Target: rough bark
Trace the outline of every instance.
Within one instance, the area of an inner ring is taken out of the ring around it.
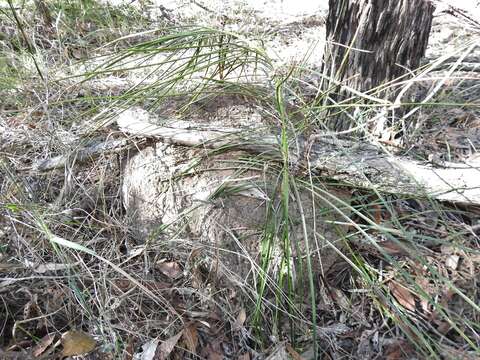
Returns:
[[[344,182],[352,186],[371,189],[383,192],[421,197],[428,197],[465,205],[480,205],[480,187],[477,179],[480,174],[480,164],[477,160],[469,164],[447,163],[435,165],[383,153],[377,147],[367,144],[337,139],[328,133],[319,135],[311,147],[305,151],[305,147],[310,147],[306,138],[298,137],[290,149],[291,155],[292,167],[297,167],[302,160],[294,155],[308,153],[309,170],[315,175]],[[282,159],[279,147],[279,135],[251,132],[246,129],[210,128],[193,123],[175,121],[161,126],[155,125],[143,111],[132,109],[121,114],[117,121],[120,129],[130,135],[142,137],[154,137],[168,143],[212,149],[228,148],[262,154],[273,159]]]
[[[434,7],[430,0],[329,0],[329,12],[327,20],[327,42],[324,58],[324,71],[328,76],[357,91],[366,92],[403,75],[419,66],[421,58],[425,54],[432,22]],[[330,116],[326,126],[333,130],[344,130],[352,127],[353,123],[351,117],[338,115]],[[325,89],[332,90],[329,95],[332,100],[338,103],[353,95],[343,87],[332,87],[328,83]],[[379,95],[383,98],[391,99],[396,95],[394,90],[387,90]]]

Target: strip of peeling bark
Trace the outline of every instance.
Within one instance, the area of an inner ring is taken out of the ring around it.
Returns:
[[[326,133],[318,136],[308,152],[308,158],[311,171],[320,176],[341,181],[356,187],[374,189],[383,192],[433,198],[465,205],[480,205],[480,162],[468,164],[445,163],[440,167],[406,158],[386,154],[373,145],[338,139],[331,134]],[[174,121],[158,126],[145,111],[138,109],[131,109],[121,114],[116,120],[120,130],[132,136],[153,137],[165,142],[186,146],[192,146],[213,149],[228,147],[259,153],[267,154],[275,158],[280,158],[279,135],[260,133],[254,130],[233,128],[213,128],[183,121]],[[290,159],[293,165],[298,165],[299,158],[298,154],[304,154],[308,143],[307,139],[301,137],[293,138]]]

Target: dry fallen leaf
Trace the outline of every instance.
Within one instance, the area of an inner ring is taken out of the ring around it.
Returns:
[[[452,270],[456,270],[458,266],[460,258],[458,255],[451,255],[449,256],[448,256],[445,262],[445,265]]]
[[[72,330],[63,334],[61,340],[63,347],[62,356],[73,356],[85,354],[90,352],[96,347],[96,342],[90,335],[85,333],[81,331]]]
[[[166,276],[170,278],[171,279],[175,279],[182,275],[182,270],[180,266],[177,262],[161,262],[156,264],[156,268]]]
[[[300,354],[295,350],[294,350],[290,344],[287,344],[286,347],[286,349],[290,355],[293,359],[294,360],[304,360]]]
[[[194,323],[190,324],[191,325],[186,326],[183,332],[183,337],[188,350],[192,353],[196,355],[196,350],[198,343],[198,334],[197,329]]]
[[[183,329],[182,331],[161,343],[159,347],[159,351],[158,358],[161,360],[166,360],[175,347],[178,342],[180,338],[183,334]]]
[[[342,290],[336,288],[332,288],[330,292],[331,297],[334,302],[341,308],[349,311],[351,308],[351,304],[348,298],[344,293]]]
[[[378,244],[388,255],[395,256],[405,256],[409,254],[410,253],[406,250],[411,247],[410,246],[404,242],[389,240],[384,240],[386,241],[383,241]],[[413,253],[415,252],[412,248],[411,251]]]
[[[239,312],[239,313],[236,320],[232,326],[232,330],[235,331],[237,331],[241,329],[246,320],[246,313],[245,309],[242,308]]]
[[[40,341],[33,349],[32,353],[34,357],[39,357],[52,343],[55,338],[55,334],[46,334]]]
[[[405,287],[394,281],[389,281],[388,285],[394,297],[395,297],[399,304],[409,310],[416,311],[415,298],[411,291]]]
[[[143,360],[153,360],[155,357],[157,348],[159,344],[159,340],[155,339],[149,341],[142,345],[142,351],[143,352],[134,354],[134,358],[136,359]]]
[[[243,354],[238,356],[237,360],[250,360],[250,356],[249,353],[245,353]]]
[[[376,225],[377,224],[381,224],[382,222],[382,210],[381,206],[377,204],[373,204],[373,212]]]

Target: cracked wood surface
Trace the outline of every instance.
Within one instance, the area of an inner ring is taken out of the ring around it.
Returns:
[[[310,149],[305,149],[309,140],[301,136],[292,141],[289,158],[292,165],[298,165],[303,159],[298,155],[308,151],[307,161],[299,167],[308,167],[316,175],[344,182],[355,187],[374,189],[378,191],[397,194],[432,197],[438,200],[447,201],[467,205],[480,205],[480,161],[465,164],[455,163],[446,163],[436,165],[407,158],[386,154],[374,145],[335,138],[331,133],[318,134]],[[164,142],[186,146],[202,147],[208,149],[230,148],[268,155],[275,159],[281,159],[280,146],[280,136],[246,128],[214,128],[184,121],[167,121],[160,125],[155,124],[154,120],[145,111],[138,109],[130,109],[118,116],[117,123],[121,131],[131,136],[156,138]]]

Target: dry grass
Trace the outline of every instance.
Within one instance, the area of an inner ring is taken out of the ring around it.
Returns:
[[[114,102],[131,86],[129,75],[122,71],[101,75],[88,85],[66,77],[93,69],[105,58],[99,57],[157,37],[167,30],[142,34],[99,49],[105,43],[140,29],[159,27],[134,8],[104,8],[93,2],[49,2],[55,24],[51,29],[41,14],[15,3],[21,26],[13,17],[8,7],[1,7],[0,24],[2,30],[0,68],[0,292],[0,357],[60,358],[67,347],[56,343],[67,331],[80,330],[96,341],[96,349],[84,359],[132,359],[150,346],[176,359],[255,359],[267,354],[289,354],[293,358],[312,359],[312,339],[314,331],[323,358],[380,358],[393,359],[428,358],[477,359],[480,349],[479,289],[480,259],[480,209],[461,208],[427,199],[414,199],[350,189],[339,184],[328,184],[350,194],[350,204],[333,203],[349,216],[342,225],[349,229],[341,244],[330,244],[337,254],[326,269],[320,246],[310,249],[312,262],[308,267],[300,252],[291,255],[297,269],[312,270],[313,298],[306,276],[290,287],[289,278],[262,271],[261,261],[242,249],[240,240],[230,252],[243,254],[251,267],[249,281],[238,277],[226,262],[225,250],[186,235],[185,231],[166,237],[161,229],[145,243],[136,242],[121,196],[124,154],[106,154],[82,164],[75,161],[75,150],[92,142],[122,136],[112,127],[95,128],[91,119]],[[297,178],[289,173],[288,161],[281,166],[266,164],[264,159],[243,158],[240,166],[267,167],[281,179],[282,174],[300,188],[310,190],[315,201],[326,198],[320,179]],[[71,152],[71,160],[61,169],[41,174],[30,167],[39,160]],[[467,105],[450,126],[459,129],[467,122],[477,129],[476,112]],[[449,160],[463,160],[476,145],[475,140],[448,152]],[[424,129],[446,129],[430,119],[443,114],[422,107]],[[263,239],[280,237],[280,225],[267,216]],[[261,98],[256,106],[264,106],[264,115],[279,120],[278,108]],[[425,143],[421,150],[440,151],[426,130],[420,134]],[[130,151],[150,145],[132,138]],[[276,205],[296,195],[291,186]],[[308,102],[309,96],[293,92],[297,102]],[[90,63],[82,63],[94,53],[98,57]],[[267,96],[251,90],[250,98]],[[478,97],[461,100],[470,106]],[[288,223],[290,214],[283,213],[281,220]],[[479,85],[466,86],[473,91]]]

